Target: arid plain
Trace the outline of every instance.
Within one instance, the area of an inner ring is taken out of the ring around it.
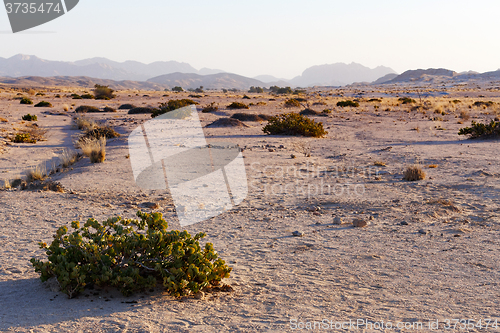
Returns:
[[[341,89],[309,89],[299,95],[283,95],[206,91],[193,98],[191,92],[118,91],[115,99],[104,101],[71,99],[71,93],[85,93],[81,88],[0,88],[0,181],[4,188],[0,193],[0,330],[10,332],[287,332],[300,323],[327,321],[331,323],[362,320],[374,323],[424,323],[421,332],[431,331],[427,323],[439,321],[439,331],[444,331],[449,319],[500,320],[500,262],[500,159],[497,140],[470,140],[457,134],[462,127],[500,117],[500,90],[473,86],[456,88],[356,87]],[[37,242],[50,242],[57,228],[74,220],[83,221],[91,217],[101,220],[117,215],[133,218],[137,210],[162,212],[171,229],[179,229],[172,200],[166,191],[142,191],[134,182],[127,144],[127,134],[152,117],[148,114],[130,115],[125,111],[79,114],[74,111],[80,105],[117,108],[124,103],[155,107],[161,102],[188,97],[198,102],[199,116],[203,126],[238,113],[273,115],[304,110],[305,106],[319,113],[308,117],[322,123],[328,134],[323,138],[266,135],[262,130],[267,121],[244,121],[245,126],[203,128],[207,141],[237,143],[244,151],[249,190],[247,199],[236,208],[217,217],[185,228],[192,234],[204,231],[220,255],[233,269],[227,282],[234,291],[206,294],[202,300],[189,297],[176,299],[159,290],[125,297],[112,288],[88,291],[70,300],[54,284],[42,283],[28,260],[33,257],[45,258]],[[59,167],[61,154],[72,149],[81,132],[74,125],[73,118],[83,116],[112,126],[122,136],[107,141],[105,162],[93,164],[85,157],[67,168]],[[14,180],[25,177],[27,171],[42,164],[57,170],[47,180],[59,183],[63,191],[7,188]],[[30,124],[20,118],[28,113],[37,115],[38,128],[46,129],[45,140],[34,143],[14,143],[9,139]],[[425,179],[413,182],[402,180],[406,166],[417,165],[426,173]],[[49,101],[54,107],[37,108],[19,103],[23,95],[35,102]],[[296,96],[304,99],[301,107],[285,108],[285,101]],[[243,110],[231,110],[226,107],[234,101],[253,105]],[[337,107],[337,101],[357,100],[360,107]],[[204,114],[200,110],[214,101],[220,110]],[[355,219],[366,221],[366,227],[353,227]],[[405,104],[399,98],[410,97],[416,101]],[[395,333],[413,329],[394,328]],[[467,331],[482,332],[477,326]]]

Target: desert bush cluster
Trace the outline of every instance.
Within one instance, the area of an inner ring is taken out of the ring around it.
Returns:
[[[23,116],[22,115],[22,120],[27,121],[37,121],[37,116],[35,115],[27,114]]]
[[[62,291],[72,298],[89,286],[112,286],[118,288],[125,296],[140,290],[155,287],[159,282],[172,295],[177,296],[192,294],[219,284],[222,279],[229,277],[231,270],[213,249],[213,244],[207,243],[203,248],[198,241],[206,235],[198,232],[193,238],[187,231],[167,231],[168,225],[160,213],[143,213],[138,211],[139,220],[114,217],[101,222],[91,218],[82,225],[77,221],[70,223],[73,231],[69,233],[68,226],[63,226],[58,229],[51,244],[39,243],[40,247],[45,250],[48,261],[43,261],[33,257],[30,261],[43,282],[54,276]]]
[[[237,102],[232,102],[231,104],[226,107],[229,109],[249,109],[249,106],[243,103]]]
[[[165,113],[172,111],[191,105],[195,105],[200,104],[190,99],[181,99],[177,100],[170,100],[166,103],[164,103],[160,104],[159,108],[154,110],[153,109],[152,116],[153,118]]]
[[[460,129],[458,135],[468,135],[470,139],[481,138],[485,138],[500,137],[500,121],[491,120],[491,122],[486,124],[474,122],[473,120],[470,127],[465,127]]]
[[[329,133],[325,131],[321,122],[317,122],[302,115],[295,113],[287,113],[270,118],[267,125],[263,129],[264,133],[274,135],[298,135],[312,137],[322,137]]]
[[[112,99],[116,97],[113,93],[115,91],[107,86],[96,84],[94,87],[94,98],[100,100],[98,99],[108,100]]]

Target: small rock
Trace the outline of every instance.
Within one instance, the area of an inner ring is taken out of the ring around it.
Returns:
[[[344,224],[343,223],[343,221],[341,217],[337,216],[334,219],[333,224],[338,225]]]
[[[405,221],[403,221],[399,223],[401,224],[399,225],[409,225],[409,223]]]
[[[429,231],[428,230],[420,229],[418,232],[421,234],[425,235],[429,233]]]
[[[368,222],[362,219],[354,219],[353,221],[353,225],[354,227],[358,227],[359,228],[364,227],[368,225]]]
[[[269,150],[268,148],[269,152],[275,152],[275,149],[270,148]]]
[[[203,299],[205,295],[203,291],[201,291],[197,292],[195,295],[194,293],[194,298],[197,299]]]
[[[292,235],[295,237],[301,237],[305,234],[304,233],[299,231],[296,231],[292,232]]]
[[[318,216],[322,215],[321,214],[320,212],[313,212],[313,215]]]
[[[152,202],[144,202],[140,204],[141,207],[153,209],[158,209],[160,206],[159,207],[158,203]]]
[[[374,217],[370,215],[369,220],[373,220],[374,218]]]

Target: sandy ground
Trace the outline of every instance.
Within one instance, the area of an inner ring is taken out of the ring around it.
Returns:
[[[322,101],[327,105],[312,106],[315,110],[334,109],[325,117],[311,117],[323,123],[329,134],[323,139],[263,135],[262,128],[266,123],[246,122],[250,127],[204,128],[208,142],[232,142],[243,146],[250,193],[246,200],[234,210],[186,228],[191,234],[203,231],[220,255],[234,269],[226,282],[234,287],[234,292],[208,294],[202,301],[191,298],[177,299],[164,294],[160,289],[123,298],[115,289],[89,290],[70,300],[51,283],[41,283],[28,260],[33,256],[44,257],[37,244],[41,241],[49,242],[57,228],[74,220],[94,217],[101,220],[114,215],[132,218],[144,202],[157,202],[171,229],[179,229],[171,197],[163,191],[143,191],[135,184],[128,157],[127,134],[151,116],[145,115],[127,115],[125,111],[88,115],[113,126],[123,137],[108,141],[106,162],[92,165],[86,157],[67,170],[55,174],[50,178],[62,184],[67,192],[0,190],[0,331],[12,332],[284,332],[323,321],[322,329],[334,332],[342,331],[336,324],[351,321],[361,326],[345,326],[346,331],[376,331],[377,324],[392,322],[395,332],[417,331],[465,331],[458,328],[446,330],[447,320],[459,319],[500,321],[500,266],[498,260],[500,252],[500,158],[497,140],[467,140],[457,135],[458,129],[475,121],[492,119],[495,115],[487,109],[460,107],[449,107],[448,99],[465,99],[463,92],[453,92],[440,102],[446,114],[434,121],[433,108],[423,114],[386,98],[377,109],[365,99],[360,108],[337,108],[335,90],[331,96],[323,92],[309,92],[310,103]],[[63,105],[118,106],[129,101],[140,107],[188,95],[180,94],[163,97],[163,93],[120,93],[117,99],[105,102],[53,98],[54,92],[33,99],[53,102],[53,109],[20,105],[15,93],[3,91],[0,97],[1,134],[6,136],[23,127],[21,116],[27,113],[37,114],[39,126],[48,129],[47,140],[34,144],[0,143],[0,179],[12,180],[23,175],[27,169],[43,162],[56,165],[63,148],[71,148],[80,131],[72,127],[73,110],[63,111]],[[235,112],[224,107],[234,101],[267,103],[243,112],[272,114],[301,109],[283,109],[284,98],[249,94],[253,100],[241,100],[242,95],[209,96],[197,99],[203,106],[213,101],[220,104],[220,111],[214,114],[199,113],[203,126]],[[409,182],[401,180],[405,166],[419,164],[427,174],[425,181]],[[370,222],[366,228],[354,228],[351,223],[356,217]],[[471,119],[458,124],[461,108],[470,113]],[[471,101],[487,91],[466,92]],[[341,217],[346,224],[334,225],[334,217]],[[368,321],[375,325],[372,330],[357,320]],[[484,332],[479,328],[468,327],[469,332]],[[428,324],[437,322],[439,329],[432,330]],[[303,237],[293,237],[294,230],[303,233]],[[375,162],[383,162],[386,166],[374,166]]]

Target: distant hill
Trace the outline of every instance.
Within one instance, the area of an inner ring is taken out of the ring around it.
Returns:
[[[95,84],[105,85],[117,90],[122,89],[157,90],[163,90],[168,87],[153,82],[137,81],[117,81],[105,79],[101,79],[82,76],[62,76],[50,77],[28,76],[16,78],[8,77],[0,77],[0,85],[31,87],[70,87],[93,88]]]
[[[156,83],[166,86],[170,88],[177,86],[183,87],[184,89],[195,88],[202,86],[205,88],[212,89],[234,88],[242,90],[246,90],[252,86],[266,86],[266,84],[261,81],[231,73],[223,73],[207,75],[201,75],[190,73],[174,73],[163,75],[149,79],[147,82]]]
[[[349,64],[341,63],[336,63],[309,67],[303,72],[301,76],[298,76],[289,81],[294,86],[306,87],[311,86],[340,86],[354,83],[355,82],[372,82],[388,74],[396,73],[395,71],[387,67],[381,66],[371,69],[360,64],[354,63]]]
[[[435,80],[441,78],[445,79],[452,78],[459,75],[457,72],[450,70],[441,68],[437,69],[432,68],[423,70],[425,69],[410,70],[406,71],[392,79],[383,83],[387,84],[394,83],[407,82],[424,81],[428,81]]]
[[[92,58],[73,62],[51,61],[42,59],[35,56],[25,55],[20,54],[9,58],[0,58],[0,76],[10,76],[14,77],[29,76],[43,76],[47,77],[58,76],[86,76],[95,78],[117,80],[127,80],[144,81],[151,77],[176,72],[193,73],[199,72],[189,64],[173,61],[163,61],[146,64],[134,61],[117,62],[104,58]],[[211,70],[204,69],[204,73]]]

